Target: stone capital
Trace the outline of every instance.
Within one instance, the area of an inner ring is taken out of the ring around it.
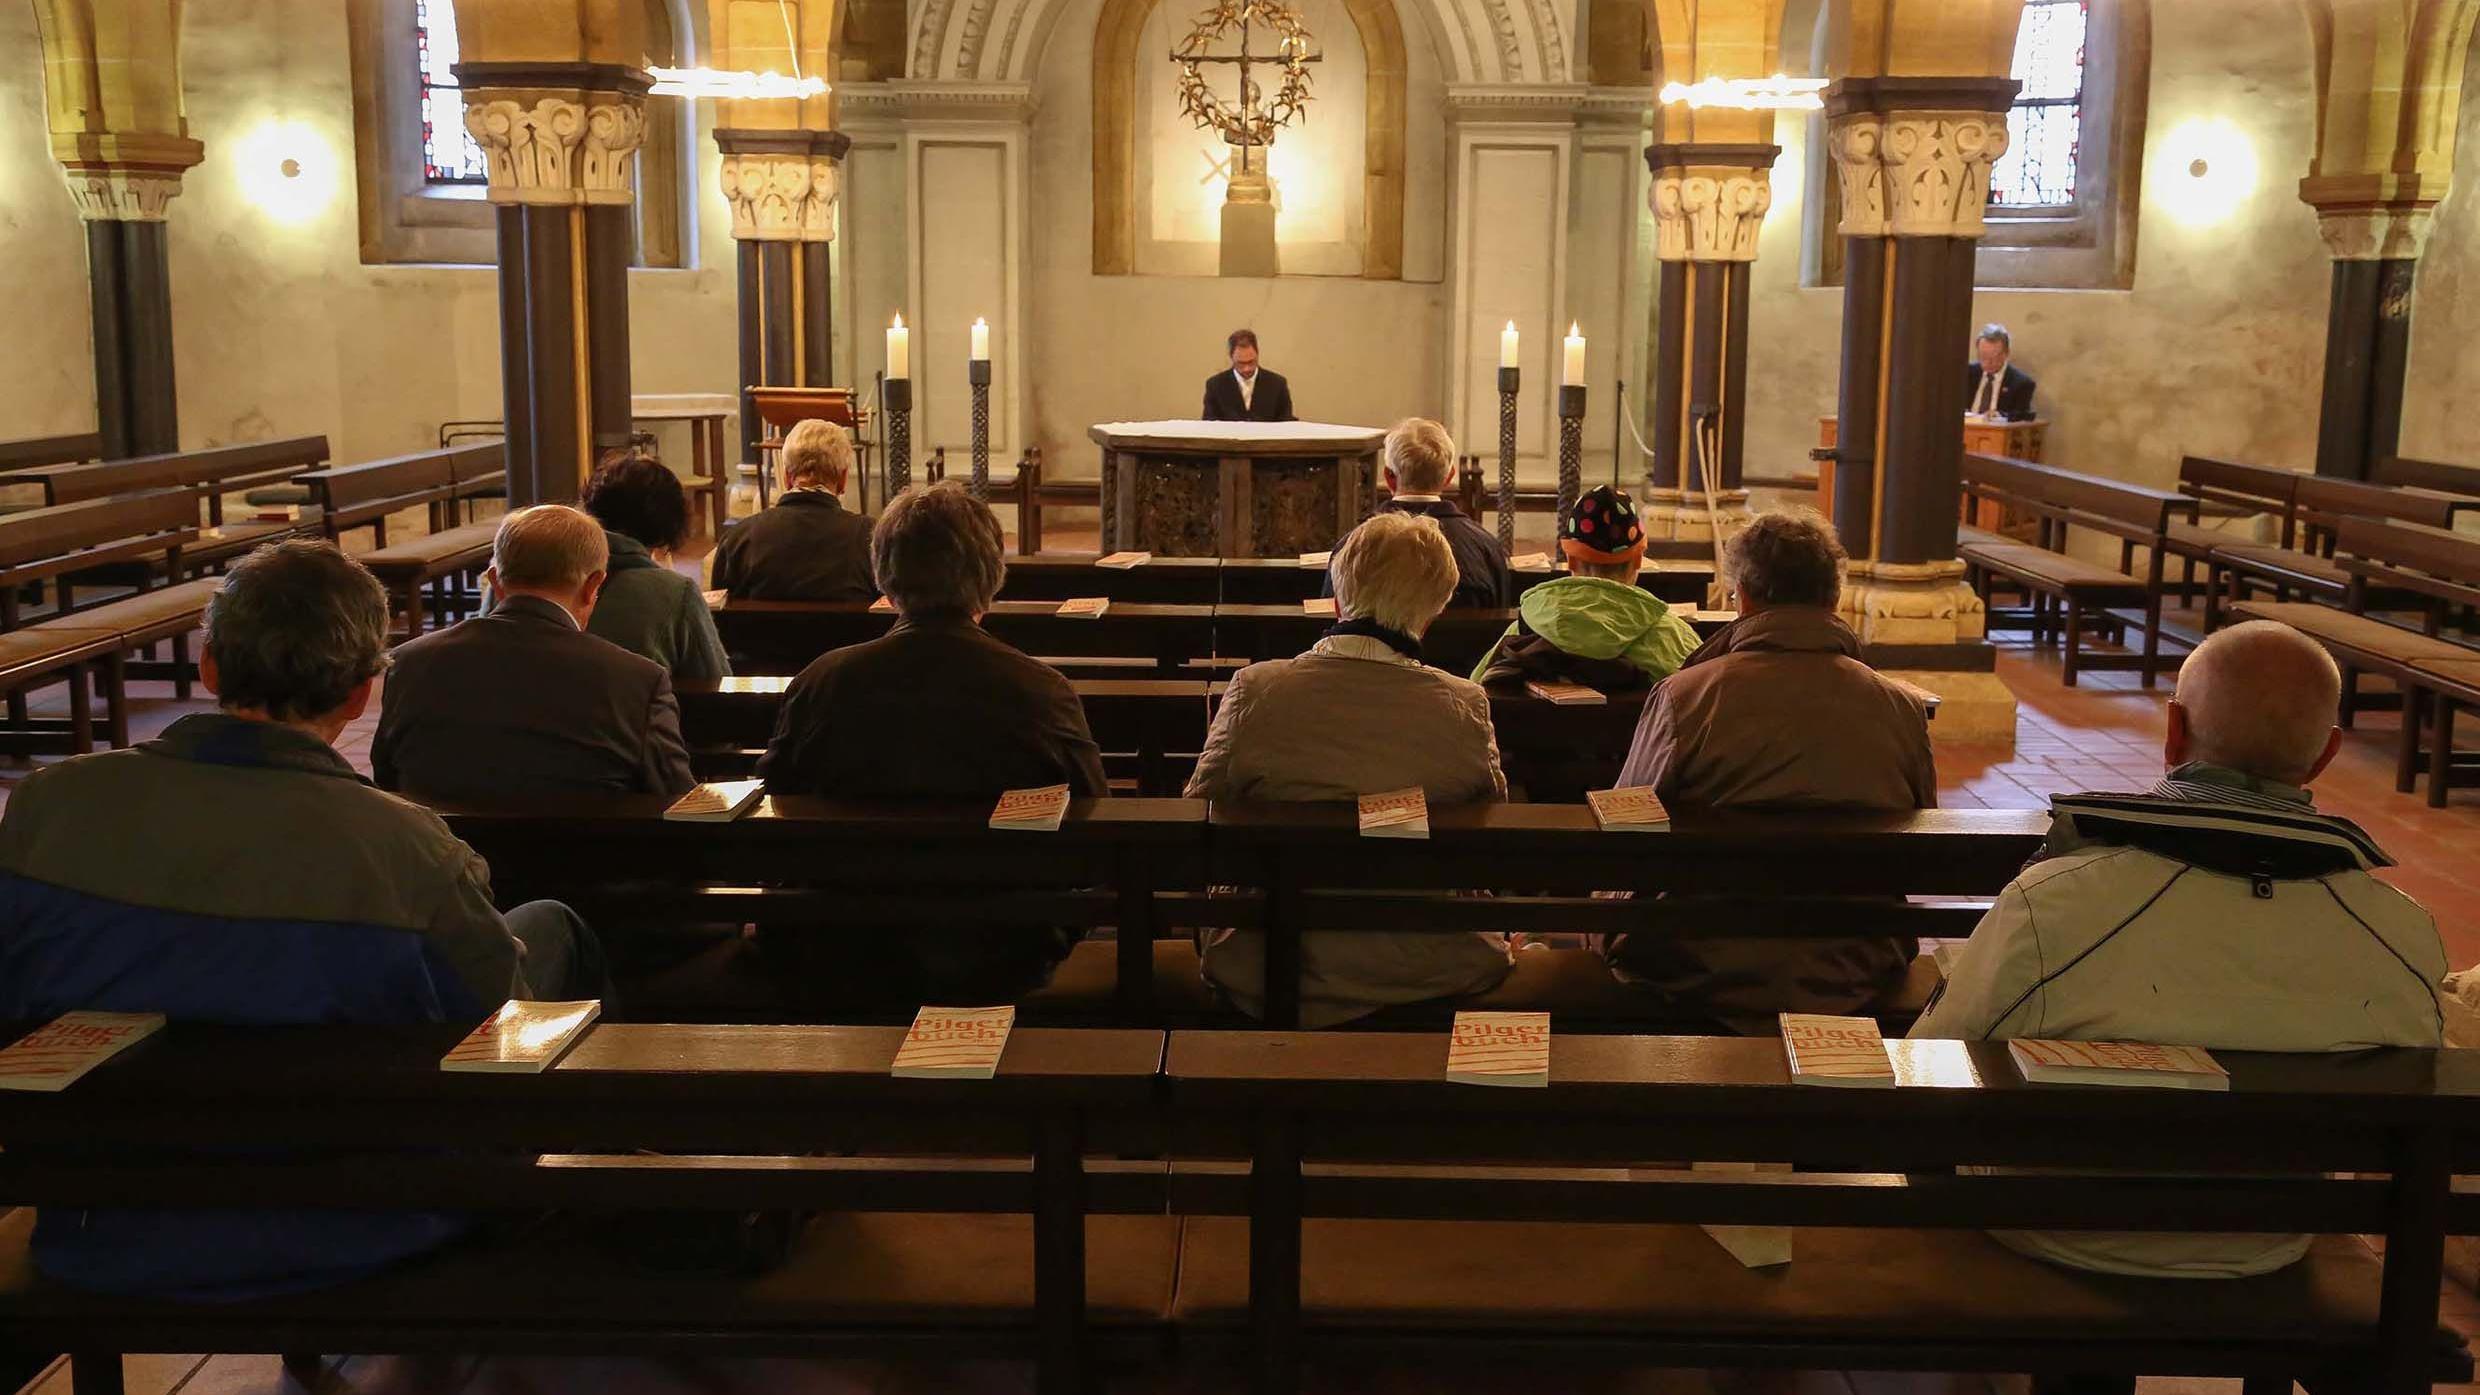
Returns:
[[[1884,112],[1878,147],[1890,234],[1899,237],[1979,238],[1983,234],[1992,167],[2009,147],[2007,116],[2002,112],[1955,110]]]
[[[1961,561],[1906,563],[1855,561],[1849,564],[1839,610],[1865,643],[1910,645],[1947,644],[1980,640],[1986,635],[1985,605],[1965,581]]]
[[[169,201],[181,191],[180,171],[102,166],[68,166],[63,168],[71,197],[80,217],[87,222],[123,221],[140,222],[167,222]]]
[[[627,204],[634,199],[634,158],[645,137],[644,98],[640,91],[480,87],[469,89],[464,121],[485,157],[488,197],[492,203],[552,205]]]
[[[2434,204],[2408,206],[2318,209],[2319,231],[2332,258],[2337,261],[2416,260],[2421,256],[2433,224]]]
[[[1756,257],[1760,232],[1771,203],[1770,166],[1689,165],[1656,168],[1647,194],[1656,222],[1658,259],[1667,262],[1752,262]]]
[[[1878,156],[1884,133],[1882,116],[1873,112],[1859,112],[1834,119],[1829,128],[1829,146],[1841,194],[1838,233],[1846,237],[1884,237],[1890,231],[1884,171]]]
[[[732,236],[743,241],[833,241],[837,228],[840,197],[840,161],[852,142],[844,132],[799,128],[775,130],[728,128],[714,132],[721,154],[720,185],[733,214]]]

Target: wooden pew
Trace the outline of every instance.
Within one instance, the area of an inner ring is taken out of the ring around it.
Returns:
[[[2427,490],[2304,475],[2299,478],[2294,507],[2294,528],[2287,530],[2285,545],[2228,543],[2212,548],[2208,561],[2208,590],[2226,590],[2229,601],[2244,599],[2256,588],[2270,589],[2277,601],[2288,601],[2294,593],[2331,604],[2342,604],[2353,580],[2350,571],[2334,560],[2336,531],[2348,519],[2377,519],[2448,530],[2460,514],[2480,508],[2480,501]]]
[[[2374,649],[2387,661],[2380,672],[2398,684],[2405,700],[2397,754],[2397,790],[2408,794],[2415,788],[2423,736],[2435,722],[2428,763],[2430,805],[2443,808],[2449,789],[2473,767],[2455,756],[2452,741],[2454,707],[2468,700],[2469,679],[2480,675],[2480,646],[2455,642],[2442,634],[2447,613],[2480,604],[2480,537],[2370,518],[2347,518],[2336,526],[2337,565],[2351,577],[2343,608],[2355,620],[2367,615],[2377,594],[2423,602],[2423,630],[2374,630],[2314,614],[2296,618],[2304,632],[2324,643],[2342,669],[2346,706],[2356,707],[2359,651]],[[2454,645],[2451,650],[2436,647],[2440,639]]]
[[[495,522],[461,522],[471,502],[505,487],[505,443],[490,441],[306,473],[300,477],[320,503],[322,531],[333,542],[360,528],[371,528],[377,547],[359,557],[389,591],[393,608],[402,612],[408,638],[423,633],[427,610],[445,624],[464,610],[467,593],[455,582],[488,566]],[[386,534],[389,516],[418,506],[428,512],[429,532],[391,544]],[[428,607],[423,600],[424,586],[432,588]]]
[[[2480,1067],[2470,1052],[2411,1051],[2295,1056],[2216,1053],[2233,1077],[2229,1092],[2038,1087],[2021,1081],[2003,1043],[1890,1042],[1902,1089],[1831,1090],[1791,1084],[1778,1040],[1553,1036],[1547,1089],[1478,1089],[1444,1080],[1444,1035],[1174,1032],[1165,1064],[1178,1138],[1172,1204],[1187,1220],[1174,1318],[1184,1348],[1248,1361],[1257,1395],[1296,1391],[1307,1354],[1521,1361],[1534,1373],[1612,1359],[1638,1365],[2236,1376],[2252,1395],[2292,1388],[2412,1395],[2470,1370],[2460,1342],[2440,1350],[2437,1299],[2453,1170],[2471,1161]],[[2302,1265],[2258,1279],[2186,1282],[2080,1273],[2014,1253],[1981,1232],[1992,1229],[2305,1232],[2321,1236]],[[1788,1267],[1748,1270],[1696,1227],[1713,1224],[1798,1226]],[[1686,1171],[1679,1163],[1800,1160],[1801,1172],[1759,1176]],[[1245,1167],[1192,1160],[1207,1151],[1245,1159]],[[2384,1236],[2382,1260],[2355,1237]]]
[[[2296,542],[2296,497],[2300,472],[2287,469],[2187,455],[2181,461],[2178,490],[2199,499],[2201,508],[2217,509],[2234,515],[2273,518],[2280,547],[2289,548]],[[2173,522],[2162,540],[2165,551],[2183,562],[2181,598],[2191,598],[2198,593],[2198,568],[2208,564],[2214,548],[2260,541],[2198,523]],[[2218,625],[2220,588],[2202,587],[2205,606],[2204,628],[2208,633]]]
[[[210,571],[264,543],[316,530],[315,520],[225,520],[227,495],[269,485],[290,484],[328,459],[327,437],[309,436],[19,472],[11,482],[41,484],[49,506],[169,488],[187,488],[197,497],[204,516],[200,540],[184,552],[184,566],[194,572]]]
[[[18,477],[20,472],[47,467],[95,460],[101,455],[101,436],[91,432],[47,437],[0,441],[0,485],[28,482]]]
[[[2383,485],[2420,488],[2476,498],[2480,498],[2480,466],[2421,460],[2398,456],[2381,457],[2371,474],[2371,482]]]
[[[1116,601],[1187,604],[1295,605],[1322,594],[1326,572],[1323,566],[1304,566],[1294,558],[1155,558],[1135,568],[1103,568],[1093,565],[1099,553],[1048,553],[1010,558],[1000,598],[1055,601],[1084,596],[1107,596]],[[1692,609],[1701,606],[1714,571],[1711,560],[1648,558],[1637,584],[1667,602]],[[1535,586],[1565,573],[1549,566],[1514,570],[1510,575],[1517,598]]]
[[[1967,453],[1963,468],[1964,489],[1972,496],[2031,512],[2041,521],[2038,545],[2001,540],[1963,542],[1957,550],[1986,598],[1993,577],[2023,589],[2034,598],[2028,623],[2039,645],[2055,630],[2062,636],[2062,682],[2074,687],[2082,669],[2135,670],[2146,688],[2154,687],[2160,667],[2161,614],[2166,536],[2176,522],[2195,524],[2199,517],[2196,497],[2003,457]],[[2091,619],[2112,625],[2111,609],[2123,606],[2141,607],[2143,636],[2140,652],[2134,655],[2086,655],[2082,647],[2084,627]],[[2119,565],[2115,570],[2066,555],[2071,529],[2096,531],[2120,541]],[[2145,574],[2132,575],[2136,550],[2148,553]]]
[[[20,1207],[0,1221],[0,1345],[71,1353],[78,1395],[119,1395],[124,1354],[283,1351],[292,1378],[316,1387],[323,1352],[430,1355],[921,1355],[1031,1358],[1044,1395],[1088,1390],[1099,1355],[1147,1351],[1163,1341],[1179,1223],[1164,1213],[1163,1162],[1086,1161],[1087,1146],[1142,1152],[1163,1049],[1159,1032],[1016,1029],[994,1079],[969,1083],[889,1077],[902,1029],[599,1025],[555,1067],[536,1076],[448,1073],[437,1065],[465,1026],[227,1028],[177,1022],[60,1093],[0,1096],[0,1201]],[[28,1206],[437,1210],[543,1216],[324,1291],[222,1304],[86,1294],[33,1277]],[[762,1276],[674,1273],[624,1260],[639,1213],[731,1212],[757,1208],[814,1212],[785,1264]]]

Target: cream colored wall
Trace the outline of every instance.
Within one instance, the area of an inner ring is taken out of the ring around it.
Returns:
[[[2153,56],[2135,285],[2130,291],[1984,291],[1975,298],[1975,322],[2003,321],[2014,335],[2020,365],[2038,380],[2040,414],[2053,421],[2046,458],[2064,466],[2165,486],[2174,481],[2179,457],[2190,452],[2306,468],[2313,462],[2330,270],[2311,212],[2295,195],[2312,143],[2310,56],[2307,29],[2293,10],[2267,14],[2263,0],[2183,0],[2153,5]],[[1842,290],[1799,286],[1799,230],[1806,197],[1809,120],[1789,117],[1779,123],[1774,208],[1764,231],[1752,298],[1749,473],[1804,473],[1818,418],[1835,410]],[[2243,149],[2258,165],[2252,188],[2213,220],[2189,225],[2175,215],[2189,162],[2203,151],[2215,162],[2239,158]],[[1958,373],[1970,346],[1957,344]]]
[[[264,0],[249,6],[192,6],[183,34],[188,121],[208,153],[171,206],[169,230],[181,440],[187,446],[325,432],[339,460],[365,459],[433,444],[440,421],[500,415],[496,274],[489,267],[366,267],[360,264],[353,184],[353,128],[345,8],[334,0]],[[0,338],[0,438],[92,427],[91,349],[81,228],[44,143],[37,44],[29,5],[0,3],[0,223],[11,251],[0,271],[0,292],[19,331]],[[730,391],[736,374],[731,246],[711,141],[700,133],[699,270],[632,273],[633,386],[640,392]],[[270,173],[286,157],[302,161],[302,178],[288,181]]]
[[[2448,197],[2439,207],[2415,285],[2411,355],[2407,370],[2400,446],[2406,456],[2480,465],[2480,440],[2470,428],[2470,410],[2480,399],[2480,63],[2471,63],[2466,76],[2460,113],[2455,180]]]

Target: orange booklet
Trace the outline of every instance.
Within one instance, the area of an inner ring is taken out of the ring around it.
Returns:
[[[753,807],[764,796],[763,780],[752,780],[699,783],[665,809],[663,816],[665,820],[722,822],[734,820]]]
[[[1046,787],[1007,791],[1001,796],[990,818],[989,826],[994,829],[1026,831],[1056,831],[1061,825],[1070,801],[1069,786],[1060,784]]]
[[[1331,561],[1331,550],[1302,552],[1298,558],[1299,566],[1320,568],[1327,567]]]
[[[1509,560],[1509,569],[1518,571],[1533,570],[1552,570],[1552,562],[1549,554],[1545,552],[1532,552],[1513,556]]]
[[[161,1013],[67,1012],[0,1050],[0,1089],[59,1092],[107,1059],[164,1027],[166,1019]]]
[[[1425,794],[1419,786],[1390,792],[1360,795],[1358,799],[1358,824],[1360,833],[1366,836],[1425,838],[1429,836]]]
[[[1791,1075],[1794,1083],[1846,1087],[1893,1087],[1897,1082],[1879,1025],[1872,1018],[1782,1013],[1780,1025]]]
[[[1559,705],[1607,705],[1608,698],[1598,690],[1583,684],[1531,681],[1526,684],[1529,695]]]
[[[573,1045],[599,1016],[600,1001],[540,1002],[510,1000],[458,1043],[441,1061],[442,1071],[486,1073],[542,1073]]]
[[[701,593],[704,602],[710,610],[718,610],[724,608],[728,602],[730,596],[727,589],[706,590]]]
[[[1587,791],[1587,801],[1603,831],[1622,832],[1647,832],[1668,830],[1671,817],[1651,786],[1639,786],[1620,789]]]
[[[945,1078],[992,1079],[1012,1030],[1016,1009],[1012,1006],[962,1008],[925,1006],[919,1010],[892,1064],[891,1075],[901,1078],[932,1079]]]
[[[1147,551],[1122,551],[1100,557],[1095,564],[1100,567],[1125,570],[1135,568],[1151,560],[1153,554]]]
[[[2075,1084],[2227,1091],[2228,1072],[2203,1048],[2139,1043],[2021,1039],[2009,1042],[2010,1053],[2025,1081],[2038,1084]]]
[[[1524,1012],[1459,1011],[1453,1019],[1445,1076],[1449,1081],[1490,1086],[1546,1087],[1549,1079],[1550,1012]]]
[[[867,613],[874,614],[894,614],[896,609],[891,599],[882,595],[873,602],[868,609]]]
[[[1339,614],[1337,600],[1332,597],[1304,598],[1302,605],[1304,613],[1312,616],[1335,617]]]
[[[1073,618],[1099,618],[1104,614],[1110,603],[1107,597],[1071,598],[1062,602],[1055,613],[1062,617]]]

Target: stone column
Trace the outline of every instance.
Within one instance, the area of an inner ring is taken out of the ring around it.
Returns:
[[[1652,177],[1648,195],[1656,221],[1659,280],[1654,352],[1653,460],[1644,513],[1649,538],[1711,542],[1717,521],[1725,537],[1744,525],[1749,515],[1747,491],[1741,486],[1750,284],[1760,229],[1771,204],[1770,170],[1780,148],[1770,144],[1653,144],[1644,153]],[[1699,480],[1697,444],[1708,421],[1717,427],[1715,455],[1704,463],[1712,478]],[[1717,490],[1710,511],[1701,484]]]
[[[2410,338],[2415,273],[2445,181],[2373,176],[2302,182],[2302,197],[2317,209],[2320,231],[2334,260],[2316,465],[2318,475],[2365,480],[2379,459],[2397,453]]]
[[[756,460],[763,429],[746,390],[753,386],[826,386],[834,383],[831,338],[833,300],[829,252],[837,227],[841,160],[851,144],[849,137],[837,131],[722,129],[714,137],[722,153],[721,186],[732,211],[732,231],[738,255],[739,369],[744,460]]]
[[[87,226],[97,427],[107,459],[179,450],[168,262],[167,213],[184,171],[203,159],[203,145],[188,135],[182,101],[177,0],[56,0],[35,7],[43,51],[50,147],[63,168],[73,203]]]
[[[467,92],[466,124],[487,158],[488,197],[497,209],[503,376],[511,507],[576,499],[598,449],[628,443],[632,432],[627,277],[633,239],[634,156],[644,138],[645,72],[609,61],[477,61],[460,63],[456,71]]]
[[[2007,112],[2018,85],[2008,78],[1858,77],[1837,80],[1827,94],[1831,149],[1840,182],[1846,278],[1834,521],[1851,559],[1843,596],[1845,615],[1881,662],[1949,698],[1939,717],[1939,737],[2012,738],[2013,702],[1989,668],[1983,604],[1965,583],[1956,553],[1964,388],[1961,369],[1971,330],[1974,256],[1982,232],[1992,164],[2008,146]]]

